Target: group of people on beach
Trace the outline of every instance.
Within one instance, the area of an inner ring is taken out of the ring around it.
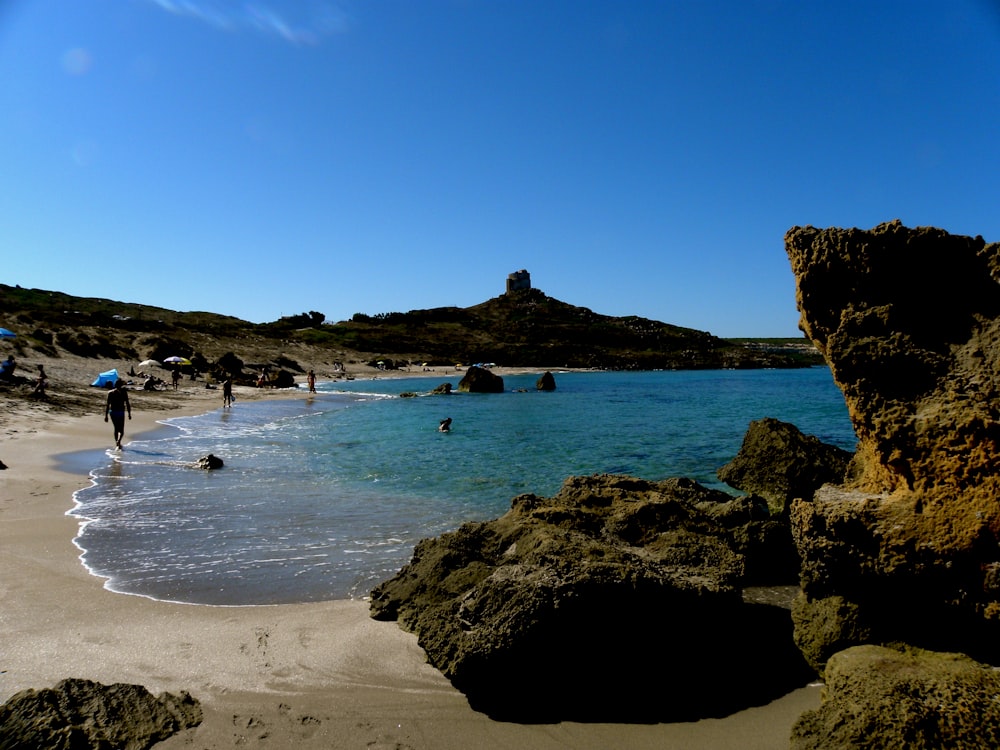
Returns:
[[[17,368],[17,361],[12,354],[0,363],[0,380],[12,383],[25,382],[29,380],[19,376],[15,377],[15,372]],[[37,364],[38,374],[34,382],[34,386],[31,395],[34,398],[47,398],[47,391],[48,379],[44,369],[44,365]]]
[[[121,451],[122,447],[121,441],[124,437],[126,416],[131,421],[131,405],[128,394],[125,380],[119,379],[108,393],[105,406],[104,417],[105,422],[111,421],[114,431],[114,437],[116,448]],[[233,378],[230,374],[223,382],[223,408],[231,408],[234,400],[233,391]],[[310,393],[316,393],[316,378],[313,370],[309,370],[307,376],[308,389]],[[451,430],[452,418],[448,417],[439,421],[438,431],[447,433]],[[44,371],[40,364],[40,382],[45,380]],[[176,379],[174,385],[176,389]]]

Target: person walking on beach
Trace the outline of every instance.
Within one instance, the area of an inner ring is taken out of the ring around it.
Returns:
[[[311,368],[307,374],[308,391],[311,393],[316,393],[315,382],[316,384],[316,377],[314,372]]]
[[[231,408],[233,400],[233,377],[229,375],[223,383],[223,394],[224,408],[229,407]]]
[[[131,420],[131,408],[124,380],[118,379],[116,383],[114,389],[108,392],[104,417],[106,423],[110,416],[114,429],[114,437],[117,449],[122,449],[121,441],[124,436],[124,427],[126,411]]]
[[[175,392],[178,388],[179,381],[181,380],[181,374],[179,369],[175,368],[172,372],[172,382]]]
[[[32,395],[38,398],[46,398],[47,378],[43,364],[38,365],[39,374]]]

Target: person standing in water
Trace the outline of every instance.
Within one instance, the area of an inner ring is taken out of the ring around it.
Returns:
[[[316,393],[315,382],[316,384],[316,377],[314,371],[310,369],[307,375],[308,391],[311,393]]]
[[[440,421],[438,429],[441,432],[450,432],[452,418],[449,417]]]
[[[230,374],[223,383],[223,392],[224,408],[229,407],[231,408],[233,400],[233,379]]]
[[[121,441],[124,436],[124,424],[127,411],[129,421],[131,417],[131,407],[124,380],[116,380],[115,388],[108,393],[104,417],[104,422],[108,421],[110,416],[114,429],[114,437],[117,449],[122,449]]]

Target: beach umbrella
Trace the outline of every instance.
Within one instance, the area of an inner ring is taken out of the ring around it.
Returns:
[[[13,332],[5,328],[0,328],[0,339],[11,339],[16,338],[16,334]]]
[[[162,366],[160,362],[152,359],[148,359],[139,363],[140,368],[154,367],[158,367]]]
[[[172,356],[164,359],[164,363],[174,364],[181,365],[189,365],[192,363],[188,359],[176,356]]]

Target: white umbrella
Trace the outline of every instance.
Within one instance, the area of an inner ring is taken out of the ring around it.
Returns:
[[[190,360],[180,357],[176,356],[172,356],[164,359],[164,363],[176,364],[183,365],[189,365],[191,364]]]
[[[161,363],[155,360],[151,359],[146,360],[139,363],[139,368],[158,367],[162,367]]]

